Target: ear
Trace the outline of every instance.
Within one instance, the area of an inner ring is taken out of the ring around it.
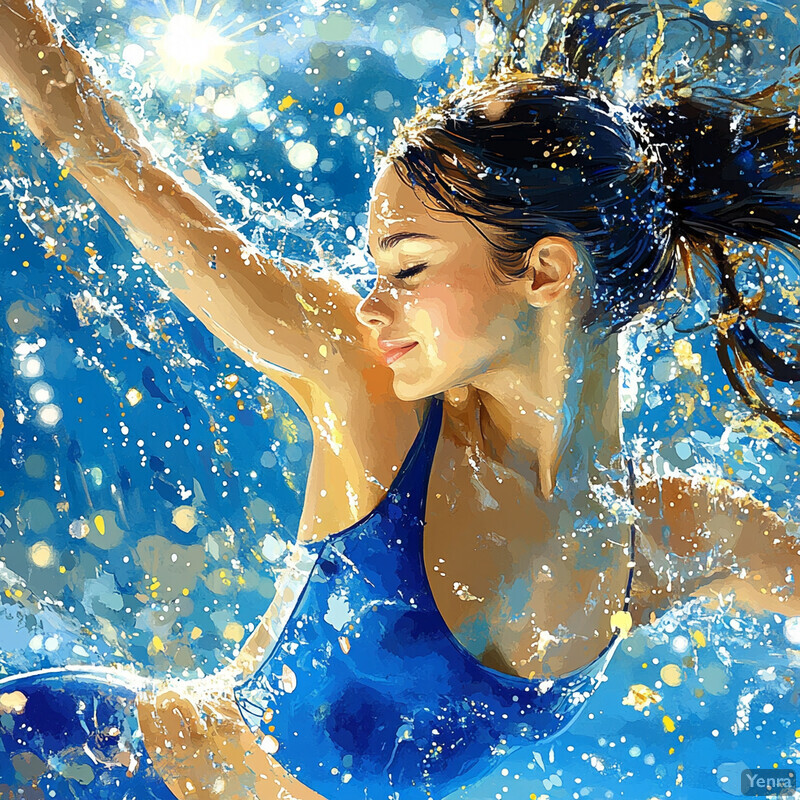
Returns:
[[[569,240],[560,236],[549,236],[541,239],[527,252],[528,272],[524,279],[526,283],[525,289],[529,304],[534,307],[545,307],[567,293],[576,280],[576,269],[578,262],[577,252]]]

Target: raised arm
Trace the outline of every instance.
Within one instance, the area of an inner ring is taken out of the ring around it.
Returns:
[[[286,275],[231,227],[184,183],[161,164],[118,101],[95,79],[81,53],[60,37],[32,0],[0,0],[0,79],[11,84],[19,94],[26,122],[43,144],[57,159],[67,155],[71,172],[103,208],[121,225],[129,239],[168,287],[229,348],[291,390],[301,403],[314,387],[344,379],[366,354],[354,311],[360,297],[333,282],[311,276],[302,266],[288,266]]]

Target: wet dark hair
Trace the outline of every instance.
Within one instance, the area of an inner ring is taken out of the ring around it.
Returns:
[[[797,443],[800,439],[785,423],[800,418],[800,411],[780,411],[752,377],[756,373],[767,384],[800,380],[800,363],[789,359],[789,347],[769,348],[755,326],[758,320],[785,326],[785,332],[796,334],[797,321],[763,311],[736,283],[738,261],[729,253],[728,240],[795,246],[800,245],[800,172],[793,152],[798,139],[792,114],[773,107],[767,114],[743,101],[682,99],[669,103],[620,108],[595,89],[571,81],[510,71],[452,93],[437,107],[420,112],[400,133],[388,156],[405,183],[422,189],[439,205],[471,221],[495,251],[498,280],[513,280],[525,273],[525,252],[545,235],[564,235],[582,246],[592,259],[594,295],[583,325],[615,332],[664,298],[681,264],[691,285],[694,279],[693,254],[716,272],[718,287],[713,319],[717,323],[718,355],[732,386],[750,406],[777,424]]]

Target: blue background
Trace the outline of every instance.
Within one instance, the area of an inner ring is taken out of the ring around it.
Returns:
[[[110,219],[29,134],[7,90],[0,118],[0,311],[0,407],[4,413],[0,462],[0,674],[57,665],[134,663],[145,673],[191,676],[211,672],[231,658],[273,596],[274,579],[297,528],[310,452],[310,430],[291,399],[221,346],[179,303],[171,299]],[[476,52],[476,6],[463,2],[262,3],[221,2],[212,22],[231,44],[212,70],[183,76],[159,55],[159,46],[179,3],[68,1],[57,12],[70,38],[90,51],[161,156],[212,204],[265,250],[305,259],[321,270],[333,268],[364,291],[373,270],[364,253],[365,211],[376,149],[388,146],[395,118],[406,119],[437,94]],[[468,798],[659,798],[734,795],[742,767],[792,766],[800,755],[799,638],[781,616],[751,617],[733,607],[712,612],[693,600],[622,643],[603,686],[578,724],[548,745],[510,755],[505,769],[467,792]],[[694,299],[672,323],[681,298],[671,297],[657,330],[637,329],[630,334],[626,431],[638,454],[660,475],[673,469],[728,476],[786,517],[792,532],[799,515],[797,451],[735,399],[715,359],[713,329],[705,324],[714,297]],[[799,40],[794,7],[760,3],[740,8],[702,2],[691,7],[702,17],[728,16],[747,44],[716,66],[713,81],[739,92],[796,74],[789,52]],[[684,18],[689,6],[671,6],[661,73],[702,89],[713,82],[697,58],[704,47]],[[653,15],[647,11],[640,26],[608,50],[603,78],[625,100],[653,38]],[[797,284],[797,265],[788,254],[771,253],[766,270],[774,296]],[[645,684],[662,697],[641,711],[621,702],[633,684]],[[299,170],[296,143],[313,144],[317,160]],[[681,668],[680,686],[663,685],[659,670],[670,663]],[[693,370],[672,348],[687,340],[700,359]],[[195,16],[207,21],[212,4],[201,2]],[[492,52],[478,53],[478,73]]]

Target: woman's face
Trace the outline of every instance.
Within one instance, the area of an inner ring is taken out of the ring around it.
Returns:
[[[508,284],[496,284],[491,272],[492,255],[487,243],[471,224],[457,215],[437,210],[430,197],[404,183],[391,165],[381,170],[372,191],[369,213],[369,249],[378,269],[375,287],[358,307],[359,320],[373,330],[377,343],[394,374],[394,389],[401,399],[414,400],[470,383],[475,377],[502,366],[522,338],[530,308],[518,281]]]

